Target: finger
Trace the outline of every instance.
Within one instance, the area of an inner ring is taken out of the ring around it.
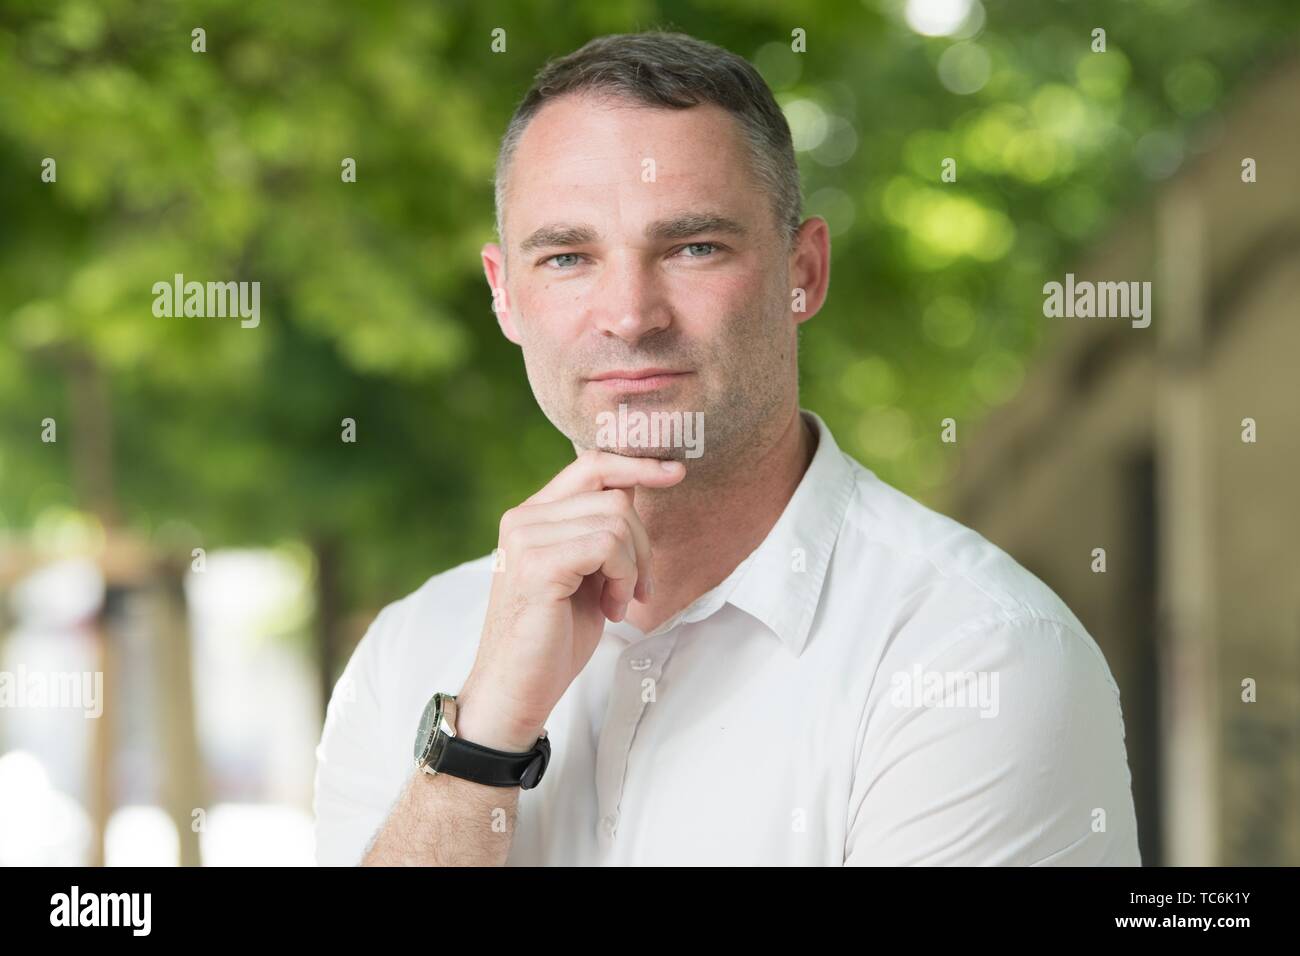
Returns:
[[[519,530],[515,548],[524,560],[537,562],[539,579],[556,590],[551,596],[560,599],[571,597],[581,586],[584,578],[598,573],[605,578],[603,591],[608,594],[614,605],[626,606],[634,599],[637,574],[635,552],[629,539],[607,528],[600,528],[575,535],[572,523],[550,525],[533,525]],[[603,607],[610,602],[602,601]]]
[[[600,603],[601,611],[608,620],[615,622],[623,620],[626,616],[628,605],[619,601],[615,595],[613,590],[607,583],[600,594]]]
[[[571,585],[576,591],[582,577],[598,572],[605,577],[601,606],[607,618],[618,622],[625,616],[627,607],[633,599],[636,576],[635,556],[630,543],[609,531],[597,531],[553,547],[565,549],[567,565],[581,577],[576,583],[571,576],[563,585],[567,588]]]
[[[582,493],[554,501],[520,506],[510,511],[504,518],[503,539],[507,539],[520,529],[533,524],[550,524],[576,521],[588,518],[623,520],[631,531],[638,567],[637,600],[646,600],[652,578],[652,550],[649,535],[634,506],[635,488]],[[589,531],[598,530],[601,525],[585,522],[580,526]],[[550,543],[557,538],[553,535],[545,541],[535,543]]]
[[[606,579],[598,572],[586,577],[578,592],[586,601],[590,601],[598,608],[604,617],[612,621],[622,620],[626,615],[626,608],[611,596]]]
[[[624,456],[602,451],[588,450],[555,476],[550,482],[527,500],[526,504],[551,501],[581,493],[616,488],[629,488],[641,485],[648,487],[668,487],[680,481],[685,476],[685,465],[678,461]]]

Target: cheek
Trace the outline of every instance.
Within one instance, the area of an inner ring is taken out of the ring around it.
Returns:
[[[544,332],[547,338],[562,337],[578,331],[586,311],[585,293],[575,284],[543,280],[529,283],[526,287],[517,290],[515,296],[516,309],[524,335],[535,335]]]
[[[674,296],[678,314],[686,318],[692,326],[706,336],[712,328],[717,336],[735,335],[740,328],[751,327],[756,316],[768,314],[772,308],[771,296],[775,295],[773,278],[759,269],[701,277],[677,290]]]

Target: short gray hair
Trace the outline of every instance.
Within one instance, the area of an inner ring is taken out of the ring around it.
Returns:
[[[710,103],[728,110],[737,120],[750,147],[753,172],[771,197],[777,229],[789,246],[801,222],[802,200],[800,180],[789,126],[769,87],[754,67],[743,58],[716,45],[677,32],[655,31],[597,37],[572,53],[544,64],[509,122],[498,154],[495,179],[496,236],[504,243],[504,205],[509,167],[527,124],[547,101],[567,94],[590,91],[622,97],[653,107],[679,109]]]

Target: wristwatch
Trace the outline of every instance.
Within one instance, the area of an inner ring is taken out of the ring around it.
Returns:
[[[499,751],[459,738],[456,731],[456,696],[437,692],[425,707],[417,733],[414,750],[416,767],[430,774],[444,773],[489,786],[532,789],[541,781],[550,759],[551,748],[545,728],[532,750],[521,753]]]

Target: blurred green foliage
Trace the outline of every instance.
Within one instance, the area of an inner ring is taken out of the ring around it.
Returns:
[[[822,413],[847,449],[888,480],[923,499],[941,487],[955,462],[935,439],[943,416],[969,422],[1014,395],[1043,331],[1040,287],[1121,211],[1142,203],[1183,160],[1213,142],[1235,89],[1294,49],[1300,4],[1278,2],[989,0],[980,30],[968,39],[918,36],[901,17],[902,0],[789,4],[766,0],[590,3],[385,2],[288,4],[4,0],[0,27],[0,529],[24,530],[51,507],[86,507],[75,480],[77,431],[111,420],[112,492],[124,524],[150,535],[187,524],[185,548],[331,539],[343,548],[348,606],[373,607],[413,589],[431,573],[490,550],[500,512],[536,490],[572,453],[534,405],[518,351],[498,333],[477,252],[492,236],[492,168],[499,134],[539,65],[596,35],[662,26],[680,29],[751,57],[773,86],[795,129],[809,213],[827,216],[835,239],[830,303],[801,334],[804,404]],[[253,331],[233,320],[155,318],[150,287],[173,277],[260,280],[262,321]],[[104,370],[104,406],[88,418],[71,398],[87,366]],[[44,417],[59,422],[58,444],[39,441]],[[356,158],[357,183],[340,182],[342,158]],[[339,441],[345,417],[357,420],[357,444]],[[957,159],[957,182],[939,181],[944,157]],[[57,160],[57,183],[40,181],[43,158]],[[1090,51],[1093,28],[1107,29],[1107,52]],[[206,30],[207,53],[191,52],[192,28]],[[491,52],[492,30],[506,30],[507,51]],[[806,31],[806,53],[791,51],[793,29]]]

